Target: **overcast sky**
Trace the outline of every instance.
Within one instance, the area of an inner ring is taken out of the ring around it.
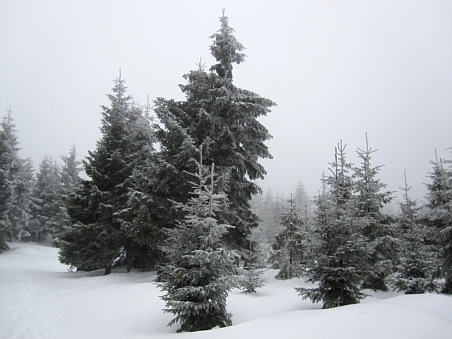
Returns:
[[[66,154],[74,142],[81,158],[94,148],[99,137],[100,105],[108,103],[106,97],[113,85],[113,80],[121,67],[130,92],[138,102],[145,103],[147,96],[183,99],[178,85],[184,82],[182,75],[195,68],[200,58],[208,67],[214,62],[209,53],[210,37],[219,27],[219,18],[224,7],[238,39],[246,47],[247,61],[234,69],[236,85],[251,90],[278,103],[270,115],[261,120],[274,136],[268,143],[274,158],[263,162],[268,172],[263,188],[271,187],[274,193],[289,193],[301,179],[310,195],[318,192],[320,176],[333,158],[335,144],[341,139],[347,144],[350,159],[354,161],[356,148],[365,146],[365,131],[372,146],[378,150],[374,157],[374,164],[384,164],[381,177],[392,191],[402,185],[405,167],[416,198],[423,198],[435,147],[441,156],[452,157],[445,149],[452,146],[452,0],[391,1],[208,1],[42,1],[0,0],[0,116],[5,116],[10,104],[19,134],[23,157],[31,157],[36,167],[46,153],[56,158]]]

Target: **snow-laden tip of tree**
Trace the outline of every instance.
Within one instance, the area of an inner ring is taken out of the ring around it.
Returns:
[[[161,275],[161,287],[166,293],[161,297],[166,303],[166,311],[176,316],[168,325],[181,324],[179,331],[194,331],[210,329],[217,326],[222,327],[231,325],[231,316],[226,309],[226,298],[233,285],[232,277],[235,273],[234,254],[226,248],[222,238],[232,226],[219,223],[216,217],[217,213],[226,207],[225,194],[221,192],[216,192],[217,180],[214,173],[214,164],[210,169],[202,164],[202,155],[200,162],[196,162],[198,167],[198,173],[188,173],[195,181],[190,181],[193,187],[190,199],[185,203],[174,203],[186,216],[178,222],[175,228],[167,229],[167,238],[164,248],[169,263],[162,268]]]
[[[234,30],[228,23],[228,17],[226,17],[223,9],[223,14],[220,18],[221,27],[219,31],[211,36],[213,43],[210,47],[211,53],[219,63],[211,67],[211,70],[216,72],[221,77],[227,78],[232,80],[232,72],[233,68],[232,64],[234,63],[241,64],[245,59],[246,55],[240,51],[244,50],[244,46],[233,36]]]
[[[323,308],[330,308],[350,304],[358,303],[364,296],[360,291],[360,285],[364,275],[362,268],[362,259],[365,254],[364,240],[359,231],[359,227],[357,223],[355,203],[353,197],[353,183],[350,175],[351,165],[346,159],[345,146],[341,141],[335,149],[335,159],[330,165],[330,175],[323,179],[324,190],[316,202],[317,206],[315,219],[318,242],[317,257],[307,271],[309,281],[319,284],[316,288],[297,288],[298,293],[304,298],[308,298],[314,302],[323,302]]]

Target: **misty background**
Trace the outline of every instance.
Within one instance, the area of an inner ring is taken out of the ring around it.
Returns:
[[[268,173],[262,187],[286,195],[295,190],[298,180],[302,181],[309,195],[316,194],[320,186],[320,177],[333,159],[335,145],[341,138],[348,146],[349,160],[356,161],[355,148],[365,146],[365,132],[368,133],[370,145],[379,150],[374,155],[373,164],[383,164],[381,179],[394,191],[402,186],[404,168],[416,199],[423,199],[435,148],[439,156],[452,157],[446,148],[452,146],[452,1],[160,1],[40,1],[0,0],[0,116],[5,116],[10,104],[16,124],[23,157],[31,157],[36,168],[46,153],[59,160],[75,143],[80,158],[84,158],[99,138],[100,112],[120,67],[133,99],[145,105],[147,96],[183,99],[178,84],[184,83],[183,75],[196,68],[200,59],[209,68],[213,61],[209,51],[210,37],[218,28],[218,19],[224,7],[237,38],[246,48],[247,60],[234,69],[236,86],[253,91],[276,102],[277,106],[262,121],[274,137],[268,143],[273,159],[262,161]]]

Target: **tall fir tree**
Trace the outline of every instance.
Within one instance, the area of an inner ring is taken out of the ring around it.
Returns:
[[[126,226],[132,216],[128,210],[131,185],[131,177],[138,164],[142,160],[144,144],[148,147],[153,147],[138,137],[140,133],[140,124],[142,116],[142,110],[135,104],[127,93],[124,79],[120,76],[114,81],[113,94],[108,95],[110,106],[102,106],[102,113],[101,138],[98,142],[95,150],[89,153],[87,160],[83,162],[85,171],[90,180],[83,180],[74,193],[69,196],[68,211],[72,225],[61,237],[62,245],[60,252],[60,260],[64,263],[80,268],[86,269],[105,268],[105,274],[109,274],[114,263],[118,261],[123,255],[127,256],[129,244]]]
[[[445,276],[445,285],[442,292],[449,294],[452,294],[452,160],[446,160],[446,164],[450,164],[447,171],[447,193],[448,201],[446,205],[447,211],[447,217],[444,217],[447,221],[446,225],[440,230],[440,238],[442,246],[443,258],[443,264]]]
[[[62,200],[64,207],[63,223],[61,233],[60,231],[56,240],[56,244],[59,245],[59,236],[67,230],[70,225],[70,219],[67,210],[68,205],[69,201],[69,196],[75,192],[82,179],[81,180],[80,174],[82,170],[80,166],[81,166],[81,161],[77,160],[77,154],[75,145],[73,145],[70,150],[68,155],[61,157],[63,163],[60,169],[60,179],[62,195]]]
[[[427,228],[422,222],[419,213],[418,203],[410,198],[409,193],[411,187],[407,185],[406,170],[404,174],[403,200],[400,204],[401,214],[398,221],[398,225],[399,237],[402,242],[400,259],[400,263],[394,276],[394,285],[397,290],[406,292],[404,294],[419,294],[427,292],[432,292],[436,290],[436,285],[433,279],[435,268],[434,261],[435,255],[426,243],[427,233]]]
[[[427,234],[427,241],[429,245],[436,249],[437,255],[436,262],[435,260],[436,270],[435,277],[440,278],[442,274],[441,245],[440,236],[439,232],[442,227],[443,223],[441,219],[441,213],[436,213],[436,208],[442,206],[447,201],[447,197],[445,193],[447,190],[447,175],[443,165],[443,160],[438,158],[437,152],[435,148],[435,161],[431,161],[432,169],[428,176],[431,180],[431,182],[426,184],[427,189],[426,202],[425,206],[426,210],[425,220],[428,227]]]
[[[301,271],[301,265],[305,258],[307,247],[307,235],[304,231],[304,224],[302,219],[298,213],[295,201],[292,198],[288,201],[286,209],[281,216],[281,220],[280,222],[283,229],[276,237],[275,241],[272,246],[272,252],[270,258],[270,263],[279,268],[280,270],[276,276],[277,279],[290,279],[300,275]]]
[[[440,255],[442,263],[441,268],[442,274],[445,278],[445,285],[442,291],[443,293],[452,294],[452,169],[450,165],[448,169],[445,165],[452,163],[449,159],[444,161],[440,159],[433,162],[433,171],[430,175],[431,183],[427,185],[428,191],[428,197],[429,219],[431,224],[434,228],[439,249],[441,253]]]
[[[19,151],[17,135],[14,121],[10,110],[7,116],[2,119],[0,133],[0,252],[8,249],[7,240],[12,240],[15,236],[17,232],[17,225],[15,220],[14,212],[16,195],[15,194],[15,183],[20,168],[18,152]]]
[[[132,146],[129,161],[134,164],[134,168],[126,183],[128,187],[128,198],[126,207],[120,214],[122,226],[125,237],[125,246],[127,258],[127,268],[129,272],[132,267],[142,268],[148,270],[155,267],[161,260],[161,252],[159,247],[163,238],[161,228],[158,223],[157,215],[161,216],[168,212],[164,208],[166,202],[162,203],[162,198],[155,193],[155,187],[160,179],[155,176],[157,161],[154,148],[155,136],[151,122],[149,100],[143,111],[135,106],[131,113],[129,121],[130,139]]]
[[[30,224],[31,239],[38,242],[45,240],[48,235],[54,242],[64,229],[66,218],[66,213],[63,198],[64,192],[59,173],[59,168],[56,162],[51,158],[46,156],[40,164],[39,171],[37,174],[36,183],[33,190],[32,199],[32,218]]]
[[[35,183],[35,177],[32,163],[30,159],[19,159],[19,169],[18,171],[14,189],[15,194],[14,215],[14,219],[16,222],[16,236],[18,240],[29,240],[31,235],[30,230],[30,225],[32,218],[33,194]]]
[[[156,101],[156,112],[163,125],[157,133],[162,149],[165,177],[173,179],[168,190],[171,199],[182,201],[180,198],[187,200],[189,188],[180,178],[180,173],[185,170],[193,171],[194,165],[188,160],[196,155],[196,149],[204,144],[206,162],[214,162],[219,173],[228,174],[226,194],[230,203],[230,212],[218,218],[237,227],[228,231],[229,242],[233,247],[248,248],[247,239],[251,229],[258,225],[258,217],[251,211],[250,202],[252,195],[260,191],[254,180],[264,178],[265,170],[259,162],[260,158],[271,158],[265,143],[270,137],[266,128],[258,121],[259,117],[267,114],[274,103],[250,91],[238,88],[233,83],[233,65],[244,62],[243,47],[233,35],[233,29],[229,26],[227,17],[223,15],[220,19],[221,25],[220,30],[211,37],[213,41],[210,49],[217,62],[207,73],[202,66],[186,75],[187,84],[180,86],[187,99],[180,102],[160,99]]]
[[[372,156],[376,151],[369,146],[366,132],[366,147],[363,149],[358,148],[357,155],[361,162],[361,165],[353,168],[353,176],[356,194],[355,199],[357,206],[357,213],[358,221],[361,225],[362,233],[366,240],[366,255],[363,262],[367,275],[364,280],[363,284],[363,288],[369,288],[375,290],[387,290],[386,279],[391,272],[393,264],[397,259],[397,241],[393,235],[390,218],[382,213],[382,208],[392,200],[391,192],[384,190],[386,186],[378,177],[380,171],[383,166],[372,166]]]
[[[225,195],[221,192],[216,192],[217,184],[214,174],[214,167],[212,163],[211,171],[202,164],[202,154],[201,159],[197,164],[199,172],[191,174],[195,181],[190,181],[193,187],[192,197],[185,203],[176,203],[176,207],[181,210],[185,216],[175,227],[167,230],[167,238],[164,250],[170,262],[162,268],[162,274],[164,281],[160,284],[165,293],[162,297],[166,304],[165,312],[173,313],[175,317],[169,324],[181,323],[180,331],[194,331],[210,329],[217,326],[222,327],[231,325],[231,316],[226,309],[226,298],[232,285],[231,275],[235,272],[234,254],[225,248],[222,238],[231,226],[219,223],[216,215],[224,206]]]
[[[304,298],[308,298],[314,302],[323,302],[323,308],[330,308],[359,302],[364,296],[360,291],[360,285],[364,275],[361,265],[361,258],[364,252],[364,241],[361,236],[356,218],[356,210],[353,195],[353,183],[350,175],[351,165],[346,159],[345,146],[340,142],[335,150],[335,159],[331,164],[329,176],[325,178],[325,184],[327,188],[317,202],[316,218],[317,222],[317,232],[319,239],[318,257],[307,272],[309,281],[319,283],[318,287],[312,288],[297,288],[298,293]]]

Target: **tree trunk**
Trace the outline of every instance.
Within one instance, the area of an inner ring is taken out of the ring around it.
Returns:
[[[130,272],[132,267],[133,259],[133,252],[132,247],[130,244],[126,250],[127,259],[126,257],[127,268],[127,272]]]
[[[442,291],[442,293],[448,294],[452,294],[452,272],[448,272],[447,276],[446,277],[445,285]]]
[[[105,270],[104,275],[108,275],[111,274],[112,266],[110,263],[109,265],[107,265],[105,266]]]

